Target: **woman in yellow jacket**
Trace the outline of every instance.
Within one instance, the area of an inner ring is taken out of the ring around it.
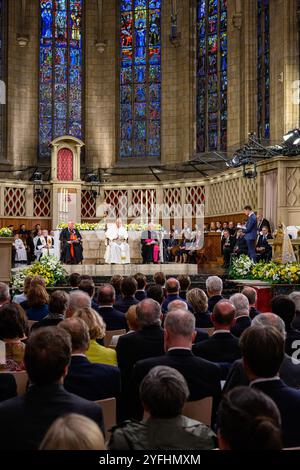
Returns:
[[[75,312],[74,316],[82,319],[87,325],[89,329],[90,338],[90,342],[89,347],[86,353],[88,360],[93,363],[107,364],[108,365],[117,366],[117,362],[116,351],[112,349],[103,346],[97,343],[97,339],[103,339],[105,335],[106,331],[106,326],[102,318],[96,311],[91,308],[82,308]]]

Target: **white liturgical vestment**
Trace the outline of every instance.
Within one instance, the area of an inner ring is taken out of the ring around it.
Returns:
[[[108,224],[106,232],[106,239],[108,240],[108,244],[106,248],[105,257],[105,262],[108,264],[126,264],[130,263],[130,252],[129,245],[127,242],[128,237],[128,233],[124,226],[117,227],[117,224]]]

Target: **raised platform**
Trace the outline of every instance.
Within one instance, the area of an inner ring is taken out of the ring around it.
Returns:
[[[98,265],[64,265],[66,271],[70,274],[74,273],[85,274],[95,277],[109,277],[118,274],[124,276],[133,275],[137,273],[142,273],[146,275],[152,275],[159,271],[163,272],[167,276],[177,276],[181,274],[186,274],[192,276],[198,274],[198,266],[195,264],[138,264],[116,265],[100,264]]]

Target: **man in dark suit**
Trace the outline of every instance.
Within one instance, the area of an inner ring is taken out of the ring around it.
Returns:
[[[256,305],[257,307],[257,291],[253,288],[249,286],[246,286],[242,291],[241,293],[246,296],[249,302],[249,308],[250,306],[249,315],[250,319],[253,320],[256,316],[260,314],[261,312],[257,310]]]
[[[251,259],[255,261],[256,257],[255,247],[255,243],[257,236],[257,218],[250,205],[248,205],[244,207],[244,212],[248,219],[247,218],[246,226],[243,230],[245,234],[245,238],[247,242],[248,250],[248,254],[250,258]]]
[[[209,276],[206,281],[206,287],[208,299],[208,312],[212,312],[215,306],[220,300],[225,299],[222,295],[223,286],[223,282],[221,278],[217,276]]]
[[[76,229],[73,221],[68,222],[68,228],[63,229],[60,235],[61,249],[61,258],[60,258],[63,263],[70,264],[77,264],[81,263],[83,259],[82,238],[80,232]]]
[[[257,240],[256,249],[256,257],[257,261],[258,261],[262,260],[267,262],[271,260],[272,256],[272,247],[268,242],[268,240],[272,239],[272,235],[268,232],[268,228],[264,226],[261,230],[260,234]]]
[[[135,279],[137,283],[137,289],[135,295],[135,297],[139,302],[145,299],[147,296],[146,292],[147,280],[145,275],[141,273],[136,273],[134,276]]]
[[[166,292],[166,297],[162,304],[162,311],[165,315],[166,312],[167,314],[169,302],[170,303],[176,300],[180,300],[185,301],[179,296],[180,286],[179,281],[175,278],[169,278],[166,282],[166,288],[165,286]]]
[[[80,290],[88,294],[91,299],[91,307],[95,310],[99,309],[98,308],[98,304],[95,299],[94,297],[95,295],[95,285],[93,279],[91,279],[85,278],[81,280],[79,286],[79,290]]]
[[[231,332],[234,336],[239,338],[243,334],[244,330],[251,326],[251,320],[249,316],[249,302],[246,296],[241,293],[237,293],[230,297],[230,302],[234,305],[235,309],[235,319],[234,324],[231,328]]]
[[[300,419],[300,391],[286,385],[279,377],[279,372],[284,356],[284,339],[281,333],[273,327],[260,327],[252,327],[246,330],[241,339],[241,347],[246,374],[250,382],[250,386],[258,388],[272,399],[279,409],[282,421],[282,431],[283,447],[300,447],[300,441],[299,425]]]
[[[118,368],[110,365],[98,364],[91,363],[86,356],[86,352],[88,349],[90,340],[88,327],[82,319],[78,318],[69,318],[59,324],[59,328],[62,328],[70,334],[72,343],[72,352],[71,361],[64,382],[64,386],[66,390],[88,400],[94,401],[112,397],[119,398],[120,392],[120,372]]]
[[[133,374],[133,382],[135,390],[133,396],[136,398],[135,403],[139,404],[138,397],[138,393],[139,387],[143,379],[152,368],[159,365],[168,366],[177,369],[186,379],[190,393],[189,400],[194,401],[211,395],[217,403],[219,401],[221,392],[220,385],[221,376],[219,367],[205,360],[194,356],[191,350],[195,335],[195,316],[186,310],[175,310],[168,313],[165,319],[164,332],[164,343],[166,354],[158,357],[143,360],[136,363]],[[140,404],[134,417],[141,419],[142,406]]]
[[[122,397],[124,401],[124,417],[130,417],[130,409],[132,401],[130,395],[132,371],[135,364],[138,360],[164,355],[164,333],[161,327],[161,312],[160,305],[155,301],[151,299],[146,299],[137,305],[137,320],[140,330],[120,337],[116,348],[118,364],[121,372],[122,392]]]
[[[233,253],[234,247],[236,243],[236,238],[235,236],[230,234],[229,229],[225,229],[227,230],[224,230],[223,235],[221,242],[223,255],[224,262],[224,266],[225,268],[229,268],[230,264],[231,254]]]
[[[50,326],[54,326],[58,325],[61,321],[65,319],[66,314],[69,304],[69,297],[70,297],[68,293],[62,290],[57,290],[52,293],[50,297],[49,304],[49,311],[48,315],[41,320],[33,324],[31,328],[31,332],[38,328],[43,327]]]
[[[226,379],[230,364],[242,356],[241,355],[238,339],[229,332],[233,324],[235,315],[235,309],[232,303],[227,300],[221,300],[215,306],[211,317],[215,330],[212,336],[208,340],[197,343],[194,345],[192,351],[197,356],[212,362],[218,363],[223,365],[222,379]]]
[[[179,297],[186,301],[186,296],[188,291],[189,291],[191,284],[191,279],[189,275],[185,274],[182,274],[178,276],[178,281],[180,285]]]
[[[111,330],[128,329],[126,318],[124,313],[114,308],[115,298],[115,291],[112,285],[108,284],[104,284],[99,287],[98,294],[98,307],[97,312],[101,315],[103,319],[106,324],[106,329]]]
[[[10,373],[0,373],[0,402],[7,400],[16,396],[17,394],[17,389],[16,382],[13,375]]]
[[[57,327],[40,328],[30,336],[27,342],[24,359],[26,368],[31,385],[25,394],[6,401],[0,404],[0,450],[37,450],[45,434],[55,419],[69,413],[77,413],[92,419],[103,431],[103,420],[101,406],[81,398],[66,391],[63,386],[64,378],[67,374],[71,356],[71,338],[67,332]]]
[[[259,234],[261,232],[263,227],[266,227],[268,231],[268,233],[271,233],[271,229],[270,222],[263,216],[262,212],[258,212],[257,215],[257,230]]]
[[[296,311],[296,307],[294,302],[286,295],[278,295],[272,299],[271,304],[271,308],[273,313],[277,315],[284,321],[286,330],[285,351],[290,357],[299,347],[296,341],[300,341],[300,332],[292,327],[292,324],[295,317]]]
[[[245,235],[241,229],[237,230],[236,238],[236,242],[233,251],[232,256],[236,256],[247,255],[248,253],[248,247],[247,242],[245,238]]]
[[[115,304],[115,308],[120,311],[124,313],[126,313],[131,305],[135,305],[139,302],[138,301],[135,297],[136,292],[137,288],[137,284],[136,280],[132,277],[128,276],[129,277],[124,278],[121,283],[121,289],[122,299]]]

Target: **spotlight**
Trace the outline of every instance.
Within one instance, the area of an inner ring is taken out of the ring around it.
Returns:
[[[300,129],[297,129],[297,128],[288,132],[283,136],[283,140],[285,144],[290,145],[299,145],[300,141]]]
[[[33,176],[34,190],[34,195],[37,197],[43,197],[44,192],[42,174],[38,171],[36,171]]]

